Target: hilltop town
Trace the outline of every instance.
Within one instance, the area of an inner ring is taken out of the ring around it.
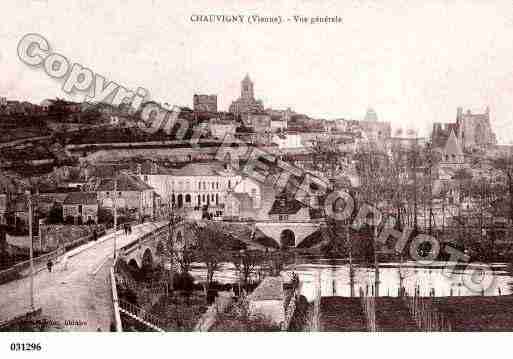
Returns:
[[[0,266],[9,268],[28,259],[30,254],[41,256],[60,250],[66,251],[122,225],[183,221],[214,224],[218,233],[236,229],[253,251],[304,254],[374,263],[403,259],[403,254],[376,242],[378,229],[411,230],[415,233],[432,236],[446,249],[445,245],[460,251],[474,261],[510,261],[513,257],[510,244],[513,219],[513,146],[498,145],[493,127],[493,111],[487,107],[479,114],[456,107],[455,118],[434,125],[430,136],[420,137],[415,130],[392,130],[391,122],[381,119],[374,109],[368,107],[362,119],[316,119],[290,109],[272,109],[256,98],[253,80],[247,74],[241,81],[240,97],[233,100],[227,111],[219,110],[217,94],[193,94],[192,107],[179,107],[178,120],[187,123],[187,131],[179,136],[178,127],[168,131],[145,131],[137,125],[137,115],[128,106],[71,102],[61,99],[46,100],[39,104],[2,99],[0,103]],[[378,209],[385,218],[393,218],[394,222],[370,223],[358,230],[329,216],[334,209],[325,203],[331,193],[346,193],[356,200],[356,210],[366,204]],[[184,258],[187,245],[183,243],[176,251],[181,254],[178,262],[187,274],[190,270]],[[450,257],[450,250],[440,250],[436,258],[441,261]],[[126,260],[133,267],[145,267],[138,259]],[[377,274],[372,291],[378,291],[379,279]],[[226,249],[223,244],[218,247],[232,254],[234,248]],[[244,281],[245,286],[253,274],[248,272]],[[419,253],[430,253],[430,249],[421,248]],[[196,242],[205,233],[200,229]],[[213,282],[213,272],[206,282]]]

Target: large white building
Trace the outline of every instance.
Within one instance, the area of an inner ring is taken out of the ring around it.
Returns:
[[[171,203],[176,208],[191,208],[199,210],[204,206],[213,207],[220,207],[224,205],[227,192],[235,187],[241,180],[241,176],[226,165],[220,162],[210,162],[206,163],[190,163],[181,168],[174,169],[159,167],[148,173],[138,172],[140,177],[145,183],[154,188],[155,192],[162,197],[162,202],[167,204]]]

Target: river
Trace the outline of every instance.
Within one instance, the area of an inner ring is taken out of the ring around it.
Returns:
[[[448,262],[433,262],[428,265],[415,262],[393,263],[379,263],[379,296],[398,296],[400,292],[401,282],[405,292],[409,295],[434,296],[440,297],[447,296],[463,296],[482,295],[491,296],[512,294],[512,288],[513,278],[505,263],[473,264],[466,266]],[[311,258],[289,266],[281,273],[284,278],[289,278],[292,272],[297,273],[301,282],[301,292],[310,302],[314,299],[317,285],[320,281],[320,288],[321,296],[357,296],[363,293],[374,296],[375,268],[367,264],[353,264],[353,291],[351,290],[350,267],[346,259],[337,259]],[[231,263],[224,263],[214,276],[214,280],[223,283],[238,283],[239,273]],[[197,263],[192,267],[191,274],[200,281],[205,279],[205,269],[203,265]]]

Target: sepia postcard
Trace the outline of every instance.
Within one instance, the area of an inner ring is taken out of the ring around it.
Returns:
[[[124,332],[112,337],[142,344],[150,333],[165,332],[168,344],[182,332],[206,332],[201,341],[229,332],[281,332],[280,337],[256,337],[263,348],[274,339],[306,341],[316,332],[338,333],[334,340],[373,340],[381,332],[425,332],[513,332],[513,2],[469,0],[397,1],[203,1],[125,0],[93,1],[22,0],[2,2],[0,30],[0,326],[9,358],[20,352],[44,352],[48,347],[46,332],[89,332],[100,338],[110,332]],[[194,337],[183,355],[193,355]]]

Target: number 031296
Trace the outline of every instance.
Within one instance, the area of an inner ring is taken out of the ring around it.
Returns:
[[[13,351],[41,351],[42,347],[40,343],[11,343],[10,346],[10,350]]]

